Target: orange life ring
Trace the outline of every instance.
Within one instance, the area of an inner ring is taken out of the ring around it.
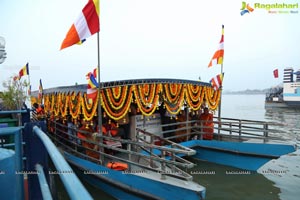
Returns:
[[[115,162],[108,162],[107,165],[108,168],[113,169],[119,171],[123,171],[128,169],[128,165],[127,163]]]

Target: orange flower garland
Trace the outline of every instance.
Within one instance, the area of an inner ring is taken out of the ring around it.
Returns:
[[[210,109],[215,110],[216,110],[219,104],[220,96],[221,93],[220,90],[215,91],[214,89],[210,87],[206,87],[205,90],[207,102]]]
[[[186,101],[189,107],[194,111],[195,111],[199,110],[203,102],[203,98],[205,94],[205,91],[202,86],[199,86],[188,84],[186,86],[186,92],[185,90],[186,96]]]
[[[96,110],[97,112],[98,102],[99,101],[95,101],[91,104],[87,101],[87,97],[86,92],[83,97],[81,102],[82,112],[85,119],[85,120],[90,121],[93,117],[97,115]]]
[[[75,119],[78,118],[80,113],[82,97],[81,98],[81,94],[80,91],[77,95],[73,92],[70,96],[69,103],[69,110],[70,114],[74,120]]]
[[[218,108],[221,93],[220,90],[216,91],[211,87],[198,85],[178,83],[153,83],[151,84],[141,84],[117,86],[112,88],[106,88],[101,90],[101,104],[106,115],[112,119],[117,120],[121,119],[129,112],[131,104],[134,98],[135,100],[139,111],[145,116],[151,116],[155,111],[159,104],[160,96],[164,98],[166,110],[170,113],[177,115],[180,111],[184,103],[186,103],[188,107],[195,111],[199,110],[205,97],[207,105],[210,109],[214,110]],[[64,117],[69,114],[75,119],[78,118],[81,112],[86,120],[90,121],[93,117],[97,115],[98,100],[91,103],[89,103],[85,93],[78,92],[78,93],[73,92],[71,93],[60,93],[44,94],[44,101],[45,111],[52,113],[56,116]],[[33,97],[30,102],[34,103],[37,99]]]
[[[161,84],[150,84],[145,84],[143,85],[135,85],[131,87],[135,88],[133,90],[137,105],[139,109],[143,115],[148,116],[152,115],[155,111],[158,105],[159,101],[159,94],[161,90]]]
[[[167,111],[168,111],[172,114],[176,114],[175,115],[179,113],[184,102],[184,94],[185,92],[183,84],[165,84],[164,87],[165,100],[165,104]],[[173,92],[176,91],[176,93]]]
[[[104,102],[108,102],[111,109],[119,110],[123,107],[126,102],[127,97],[131,92],[131,87],[129,91],[128,92],[128,87],[130,86],[117,86],[119,87],[111,88],[107,88],[102,91],[103,94],[106,101]]]
[[[123,96],[122,103],[123,106],[121,107],[117,107],[120,109],[114,109],[113,105],[112,107],[112,103],[113,102],[109,101],[110,96],[109,98],[102,89],[101,94],[101,104],[107,115],[111,118],[115,120],[117,120],[121,119],[128,113],[132,99],[132,95],[131,92],[132,90],[130,86],[129,93],[128,91],[127,95]]]

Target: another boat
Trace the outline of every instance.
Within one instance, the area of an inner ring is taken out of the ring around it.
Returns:
[[[283,84],[284,85],[271,88],[270,89],[268,93],[266,94],[265,107],[266,109],[271,108],[300,108],[300,70],[294,72],[293,68],[287,68],[285,69],[284,70],[284,77]],[[296,76],[296,80],[294,80],[295,75]]]
[[[291,144],[268,144],[273,140],[282,140],[270,134],[277,129],[271,129],[272,124],[265,122],[229,119],[218,117],[213,119],[214,127],[206,127],[199,117],[202,108],[207,107],[212,111],[217,110],[220,100],[221,91],[213,89],[210,84],[198,81],[171,79],[140,79],[102,83],[100,96],[90,102],[86,97],[86,85],[61,87],[44,90],[43,102],[47,116],[48,134],[61,150],[78,175],[93,185],[120,199],[204,199],[206,190],[201,184],[193,181],[193,176],[186,171],[196,165],[188,160],[189,156],[215,163],[224,164],[247,170],[255,171],[264,164],[285,154],[295,151],[295,147]],[[130,130],[128,136],[111,134],[113,122],[117,124],[116,129],[121,132],[124,122],[128,122],[126,118],[129,114]],[[213,140],[204,140],[205,130],[213,128]],[[118,163],[124,170],[112,169],[111,162]],[[101,104],[102,115],[100,119],[97,110],[99,101]],[[101,132],[97,126],[99,120],[102,125]],[[32,99],[32,103],[40,101],[37,97]],[[79,129],[80,120],[85,124]]]

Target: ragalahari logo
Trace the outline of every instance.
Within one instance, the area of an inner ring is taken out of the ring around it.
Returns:
[[[246,4],[246,2],[242,2],[242,6],[240,14],[242,15],[240,16],[242,16],[247,13],[252,12],[255,10],[251,7],[250,6],[249,4]]]

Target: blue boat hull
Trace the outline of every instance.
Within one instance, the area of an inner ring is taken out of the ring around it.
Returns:
[[[263,165],[273,159],[279,158],[281,156],[295,151],[295,147],[292,145],[272,144],[254,143],[231,142],[223,141],[219,141],[211,140],[213,141],[203,140],[193,140],[181,143],[181,145],[192,148],[193,148],[198,152],[192,157],[202,160],[219,164],[226,165],[246,170],[256,171],[258,169]]]
[[[91,184],[110,194],[114,197],[118,199],[126,200],[153,199],[168,199],[172,200],[179,199],[189,199],[194,200],[204,199],[205,195],[205,188],[199,189],[199,191],[190,190],[190,189],[168,184],[163,181],[159,181],[129,173],[125,173],[121,171],[116,171],[80,158],[65,152],[65,156],[68,161],[72,165],[81,172],[79,175]]]

